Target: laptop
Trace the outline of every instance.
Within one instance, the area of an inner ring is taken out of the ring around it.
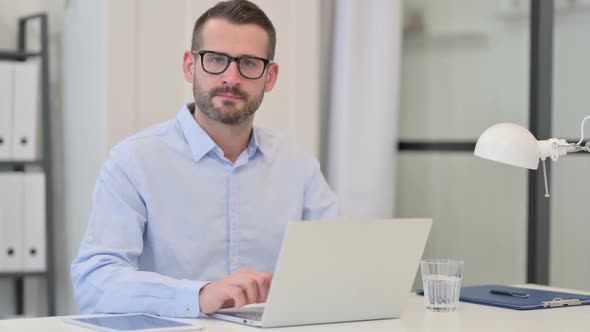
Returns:
[[[272,327],[399,318],[410,293],[432,223],[432,219],[389,219],[383,220],[349,221],[319,221],[289,222],[287,228],[266,303],[263,307],[223,309],[209,316],[216,318],[259,327]]]

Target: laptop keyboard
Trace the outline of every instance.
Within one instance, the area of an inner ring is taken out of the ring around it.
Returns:
[[[264,308],[251,308],[247,311],[224,313],[224,314],[233,316],[249,320],[255,321],[259,321],[262,319],[263,309]]]

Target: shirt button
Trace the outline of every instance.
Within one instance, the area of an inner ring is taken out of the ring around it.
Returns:
[[[89,235],[86,237],[86,241],[88,242],[92,242],[93,240],[93,236]]]
[[[231,257],[230,259],[232,264],[237,264],[238,260],[238,257],[236,256],[231,256]]]
[[[236,211],[231,211],[231,214],[230,215],[232,219],[236,219],[237,215],[235,212]]]

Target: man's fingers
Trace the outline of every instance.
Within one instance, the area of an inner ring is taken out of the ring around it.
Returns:
[[[210,283],[203,287],[199,295],[199,303],[203,312],[208,313],[214,312],[221,308],[236,307],[242,307],[248,304],[265,302],[267,298],[270,286],[272,275],[268,273],[251,270],[241,270],[217,282]]]
[[[262,281],[263,287],[264,287],[262,292],[261,290],[260,293],[261,297],[260,302],[266,302],[266,301],[268,298],[268,293],[270,290],[270,280],[268,279],[266,279]]]
[[[266,302],[268,295],[268,294],[270,287],[270,278],[269,278],[265,276],[262,275],[255,277],[255,279],[257,283],[259,291],[259,297],[258,302],[263,303],[261,302]]]
[[[259,297],[260,297],[258,284],[255,279],[250,276],[242,276],[236,280],[235,285],[241,288],[245,293],[248,304],[255,303],[259,302]]]
[[[258,297],[256,302],[266,302],[266,301],[270,287],[270,285],[272,278],[272,274],[264,272],[255,271],[255,270],[246,269],[239,272],[247,275],[255,280],[258,287]]]
[[[230,285],[227,290],[229,296],[234,302],[234,307],[238,308],[244,306],[248,304],[246,296],[243,289],[241,287]]]
[[[244,273],[253,276],[262,278],[270,281],[272,278],[272,274],[266,272],[258,271],[250,269],[245,269],[241,270],[237,273]]]

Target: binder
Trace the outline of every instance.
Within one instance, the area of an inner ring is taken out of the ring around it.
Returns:
[[[30,272],[41,272],[46,270],[46,241],[45,178],[45,174],[41,172],[23,173],[23,187],[24,193],[23,216],[23,271]]]
[[[12,143],[13,107],[13,67],[12,62],[0,61],[0,161],[6,161],[12,159]]]
[[[23,161],[33,161],[40,160],[39,151],[40,143],[38,139],[38,134],[40,126],[39,105],[39,66],[37,61],[30,61],[28,62],[14,62],[14,85],[13,118],[12,156],[14,160]]]
[[[22,174],[16,173],[0,173],[0,273],[21,271],[23,262],[23,249],[22,251],[23,239],[22,215],[23,209],[23,197]]]
[[[460,301],[478,304],[518,310],[546,309],[560,307],[564,307],[590,304],[590,295],[560,292],[525,288],[521,288],[497,285],[483,285],[477,286],[461,287]],[[491,291],[497,291],[504,294],[496,294]]]

